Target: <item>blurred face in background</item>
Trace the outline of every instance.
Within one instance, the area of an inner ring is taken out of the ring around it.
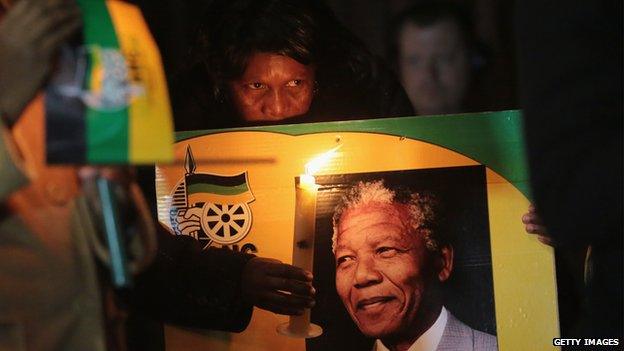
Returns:
[[[311,65],[304,65],[289,57],[272,53],[255,53],[249,59],[243,76],[229,84],[231,95],[235,106],[239,114],[247,122],[272,121],[278,121],[288,118],[302,115],[308,112],[314,95],[315,70]]]
[[[417,113],[421,115],[444,114],[462,112],[463,102],[470,77],[470,65],[467,47],[459,26],[451,20],[444,19],[423,27],[408,21],[399,33],[398,43],[399,47],[399,66],[403,85]]]

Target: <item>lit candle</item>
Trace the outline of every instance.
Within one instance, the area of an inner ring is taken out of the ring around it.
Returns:
[[[297,178],[296,187],[295,229],[294,230],[293,255],[293,265],[309,271],[313,271],[313,255],[315,226],[316,208],[316,198],[318,186],[316,185],[314,176],[305,174]]]
[[[314,176],[306,174],[297,178],[296,185],[296,195],[295,220],[292,264],[305,270],[312,272],[313,268],[314,240],[315,230],[316,206],[316,198],[318,186],[315,183]],[[315,337],[321,335],[322,331],[321,327],[310,323],[310,309],[306,308],[301,316],[290,316],[289,322],[282,324],[278,327],[278,332],[291,337],[308,338]]]
[[[296,192],[295,197],[296,201],[295,214],[295,220],[292,264],[311,272],[313,271],[314,240],[315,232],[316,210],[316,200],[318,187],[315,181],[313,174],[317,173],[320,169],[326,166],[327,162],[335,156],[341,144],[332,149],[314,158],[305,165],[306,174],[300,175],[296,180],[295,188]],[[288,322],[279,325],[277,329],[279,333],[293,337],[306,338],[310,338],[318,336],[322,334],[322,327],[310,323],[310,309],[306,308],[301,316],[291,316]]]

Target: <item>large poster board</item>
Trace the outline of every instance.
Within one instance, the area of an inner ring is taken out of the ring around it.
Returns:
[[[311,350],[370,349],[373,341],[363,337],[342,306],[335,290],[335,266],[331,249],[331,216],[337,196],[332,190],[361,181],[382,179],[389,183],[400,183],[413,190],[437,192],[450,205],[457,233],[455,277],[448,284],[446,309],[472,328],[497,336],[499,350],[552,349],[551,339],[559,334],[553,251],[526,233],[520,219],[529,206],[528,181],[521,135],[521,114],[517,111],[447,116],[415,117],[188,132],[178,134],[175,149],[176,164],[157,168],[157,190],[160,221],[174,233],[178,232],[174,214],[196,201],[214,205],[202,205],[202,229],[192,234],[205,245],[225,246],[288,262],[293,260],[293,230],[295,223],[295,181],[318,156],[330,154],[314,173],[319,189],[317,194],[314,266],[317,305],[312,310],[312,321],[324,327],[324,335],[308,340],[285,337],[276,332],[276,327],[289,319],[256,308],[249,327],[241,334],[188,330],[166,326],[167,350],[205,349],[216,350]],[[219,185],[222,192],[214,191],[208,197],[197,184]],[[225,202],[224,197],[237,200]],[[218,204],[232,203],[225,207]]]

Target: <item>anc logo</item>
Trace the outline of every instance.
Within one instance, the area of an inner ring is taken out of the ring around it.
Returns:
[[[195,173],[195,164],[190,148],[188,146],[185,163],[186,174],[178,183],[173,190],[171,207],[169,212],[171,224],[175,234],[191,236],[200,241],[204,248],[208,248],[213,242],[222,245],[229,245],[242,240],[248,233],[251,227],[252,215],[248,204],[255,200],[248,184],[247,172],[231,176],[202,173]]]

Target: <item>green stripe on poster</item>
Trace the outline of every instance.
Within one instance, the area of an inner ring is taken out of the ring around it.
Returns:
[[[278,133],[296,136],[313,133],[342,132],[357,132],[386,134],[418,140],[441,146],[462,154],[490,168],[515,185],[526,196],[530,198],[523,135],[522,115],[518,110],[476,113],[453,115],[404,117],[349,121],[269,126],[182,132],[176,133],[176,142],[198,136],[223,132],[240,131],[261,131]]]

